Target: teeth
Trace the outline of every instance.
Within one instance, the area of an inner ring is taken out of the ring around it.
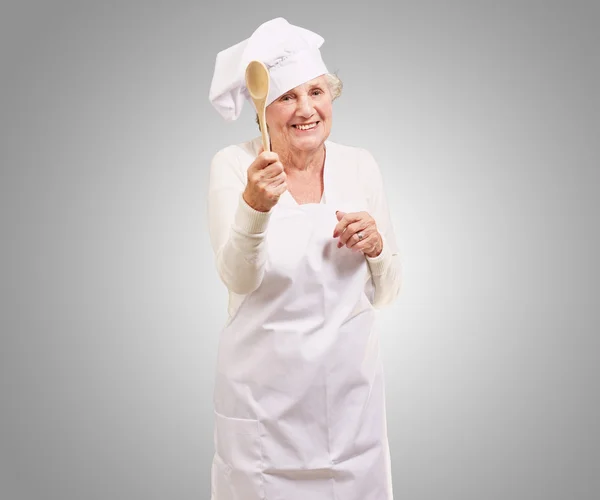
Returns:
[[[301,130],[306,130],[314,128],[317,124],[315,123],[311,123],[313,124],[305,125],[296,125],[296,129],[297,128]]]

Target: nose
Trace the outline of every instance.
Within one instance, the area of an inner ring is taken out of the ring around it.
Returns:
[[[312,101],[309,96],[301,96],[298,100],[297,111],[300,116],[307,118],[313,115],[314,111]]]

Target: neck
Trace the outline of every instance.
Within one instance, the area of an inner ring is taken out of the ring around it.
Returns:
[[[314,150],[308,151],[291,148],[278,147],[277,145],[273,145],[272,150],[277,153],[285,169],[289,171],[308,172],[323,168],[325,157],[325,147],[323,144]]]

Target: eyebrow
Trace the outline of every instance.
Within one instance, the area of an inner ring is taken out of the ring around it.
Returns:
[[[323,82],[319,81],[315,81],[312,83],[308,83],[309,87],[309,91],[317,87],[322,89],[323,85]],[[281,95],[279,98],[280,99],[288,95],[294,95],[297,93],[293,90],[295,89],[290,89],[290,90]]]

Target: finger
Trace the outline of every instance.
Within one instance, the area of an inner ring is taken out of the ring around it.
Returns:
[[[281,174],[271,179],[269,185],[271,188],[276,187],[286,182],[287,178],[284,172]]]
[[[261,171],[262,177],[265,179],[272,179],[283,173],[284,173],[284,168],[282,164],[278,161],[269,165]]]
[[[367,228],[364,220],[360,220],[357,222],[353,222],[348,225],[339,237],[339,241],[338,246],[342,246],[346,244],[357,232],[363,231],[363,235],[366,236],[365,231]]]
[[[369,248],[374,245],[374,239],[372,235],[366,236],[362,239],[359,239],[358,235],[359,231],[350,238],[346,244],[346,247],[354,251],[368,251]]]
[[[346,226],[350,221],[348,217],[350,214],[343,212],[339,211],[335,214],[339,221],[334,228],[333,235],[334,238],[339,236],[344,230]]]
[[[285,181],[284,182],[273,188],[272,194],[277,197],[277,200],[287,189],[287,185]]]
[[[341,221],[346,213],[341,211],[336,211],[336,217],[338,221]],[[338,224],[334,227],[333,236],[335,239],[338,235]]]
[[[253,164],[254,167],[259,170],[262,170],[266,168],[270,165],[274,163],[279,161],[279,157],[278,157],[277,153],[271,152],[263,152],[258,155]]]
[[[369,237],[365,232],[366,231],[358,231],[354,233],[348,237],[345,242],[346,243],[338,242],[338,247],[344,246],[344,245],[349,248],[351,248],[355,245],[362,242],[366,241]],[[362,238],[359,237],[359,234],[361,234]]]
[[[257,185],[263,183],[269,183],[275,178],[279,175],[284,174],[283,167],[280,162],[276,162],[262,169],[257,169],[249,172],[249,179]]]
[[[348,224],[358,221],[362,218],[360,213],[346,213],[338,223],[335,227],[333,235],[335,237],[339,236],[344,231]]]

